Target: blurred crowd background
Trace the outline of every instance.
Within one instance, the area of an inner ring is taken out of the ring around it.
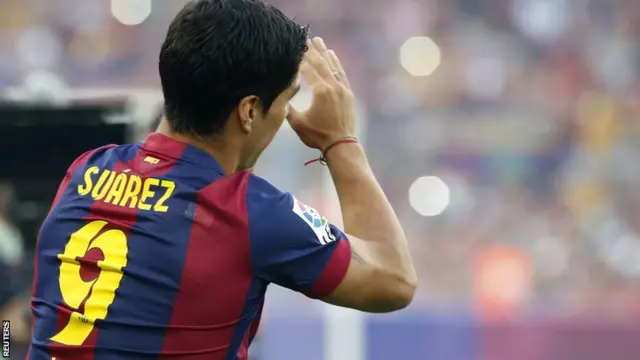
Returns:
[[[363,134],[373,168],[405,227],[420,275],[419,295],[407,313],[456,319],[463,315],[485,324],[539,324],[540,333],[560,335],[538,323],[542,320],[560,324],[590,324],[583,328],[559,330],[567,337],[592,334],[569,346],[576,349],[600,342],[591,352],[537,353],[532,349],[506,355],[502,344],[485,359],[616,360],[640,358],[637,340],[640,335],[640,158],[640,0],[272,0],[272,4],[306,24],[340,55],[359,99]],[[1,0],[0,13],[0,91],[32,86],[35,79],[45,79],[61,92],[84,88],[158,89],[157,56],[169,22],[185,2],[181,0]],[[291,134],[284,134],[259,164],[258,173],[336,218],[335,201],[327,200],[325,169],[301,166],[314,153],[303,149]],[[0,303],[10,304],[4,311],[22,311],[29,288],[34,234],[21,232],[11,225],[10,204],[16,202],[9,177],[0,188],[0,274],[6,278],[0,290]],[[277,332],[279,321],[299,321],[292,308],[313,318],[315,305],[287,293],[275,292],[269,303],[266,328]],[[446,359],[470,360],[453,348],[442,352]],[[380,330],[386,340],[412,326]],[[451,328],[454,319],[423,326]],[[501,340],[509,344],[508,332],[495,329]],[[604,352],[598,349],[621,348],[620,353]],[[409,358],[428,359],[427,355],[413,353]]]

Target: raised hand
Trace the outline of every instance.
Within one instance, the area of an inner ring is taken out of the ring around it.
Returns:
[[[300,74],[312,89],[313,97],[312,105],[307,111],[299,112],[290,107],[287,119],[302,141],[307,146],[321,150],[336,140],[355,134],[355,118],[354,99],[348,79],[339,59],[333,51],[328,49],[321,38],[317,37],[308,42],[308,48],[300,67]]]

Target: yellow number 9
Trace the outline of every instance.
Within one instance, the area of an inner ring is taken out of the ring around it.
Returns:
[[[126,235],[122,230],[111,229],[100,233],[107,224],[107,221],[92,221],[81,228],[71,236],[65,248],[64,253],[57,255],[61,262],[59,284],[63,300],[66,304],[74,309],[78,310],[84,301],[84,312],[73,311],[68,323],[61,331],[50,339],[61,344],[78,346],[83,344],[95,326],[95,321],[105,318],[109,307],[114,300],[116,290],[119,286],[123,276],[122,268],[126,266],[128,249]],[[81,277],[81,265],[77,258],[83,257],[93,249],[101,251],[104,259],[96,262],[100,272],[95,278],[87,281]]]

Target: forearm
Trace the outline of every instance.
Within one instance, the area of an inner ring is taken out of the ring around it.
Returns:
[[[363,240],[366,255],[365,259],[373,261],[373,265],[391,273],[394,273],[415,284],[417,280],[405,235],[397,217],[374,175],[369,165],[364,151],[360,145],[354,144],[346,144],[336,147],[328,153],[328,163],[337,191],[340,202],[346,232]]]

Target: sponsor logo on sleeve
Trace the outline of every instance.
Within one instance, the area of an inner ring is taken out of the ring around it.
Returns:
[[[293,200],[293,212],[299,217],[312,229],[320,243],[324,245],[336,241],[336,237],[332,232],[330,226],[330,222],[324,217],[319,214],[317,210],[301,202],[294,197]]]

